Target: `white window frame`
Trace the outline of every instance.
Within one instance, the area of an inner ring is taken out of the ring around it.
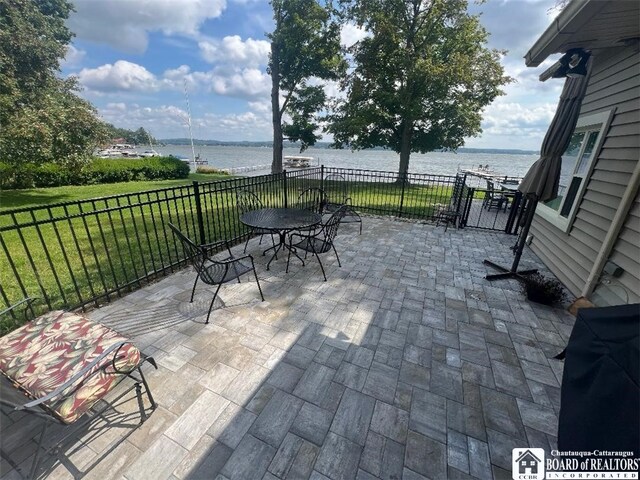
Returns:
[[[574,222],[578,209],[591,176],[597,159],[600,153],[604,139],[609,128],[615,109],[611,109],[600,113],[580,117],[572,134],[578,131],[592,131],[599,127],[598,136],[581,183],[574,200],[571,209],[566,217],[560,214],[567,194],[556,210],[542,203],[538,203],[536,210],[536,214],[543,218],[556,227],[566,233],[568,233]],[[586,146],[587,142],[583,141],[574,166],[574,173],[583,152]],[[567,193],[570,185],[567,185]],[[571,179],[576,176],[572,174]]]

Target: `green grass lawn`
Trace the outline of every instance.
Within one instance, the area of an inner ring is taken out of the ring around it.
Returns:
[[[132,193],[190,184],[194,181],[207,182],[227,179],[232,177],[225,175],[191,173],[187,179],[169,180],[143,181],[77,186],[69,186],[15,190],[0,190],[0,211],[24,207],[32,207],[70,201],[81,200],[121,194]]]
[[[117,291],[124,293],[140,287],[150,278],[171,270],[184,258],[166,224],[170,222],[176,224],[195,241],[199,240],[193,189],[188,187],[192,181],[209,182],[232,177],[195,174],[184,180],[161,181],[9,191],[1,192],[0,224],[0,262],[0,305],[4,296],[13,304],[26,296],[47,298],[52,308],[66,308],[84,303],[89,299],[100,297],[96,303],[101,304],[118,297]],[[397,183],[358,182],[349,184],[349,195],[355,208],[362,213],[385,214],[399,214],[402,202],[402,217],[429,218],[438,206],[449,204],[452,187],[445,185],[408,185],[403,188]],[[223,239],[240,239],[248,230],[240,223],[235,201],[235,189],[246,185],[254,189],[266,204],[278,205],[283,195],[280,183],[263,188],[250,186],[252,179],[237,179],[209,186],[203,189],[202,206],[206,242]],[[305,188],[318,186],[319,180],[305,179],[288,182],[289,205],[294,205],[298,195]],[[19,323],[11,319],[0,320],[0,335],[17,327]],[[9,208],[40,206],[38,210],[8,215]],[[53,207],[58,202],[88,200],[82,203]],[[324,183],[328,192],[335,191],[340,184]],[[100,198],[124,193],[133,195],[113,198]],[[39,311],[47,310],[46,302],[40,301]],[[152,191],[176,186],[170,190]]]

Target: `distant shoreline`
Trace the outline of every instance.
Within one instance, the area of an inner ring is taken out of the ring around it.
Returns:
[[[194,146],[236,147],[255,147],[272,148],[272,142],[254,142],[248,141],[232,142],[228,142],[212,140],[207,140],[193,139]],[[523,155],[538,155],[540,151],[513,149],[496,149],[466,148],[462,147],[453,153],[475,153]],[[189,138],[177,138],[175,139],[162,139],[157,141],[164,146],[183,146],[192,144]],[[330,142],[319,142],[313,147],[319,149],[329,149]],[[299,147],[299,145],[292,143],[286,143],[284,148],[290,148]],[[386,150],[382,148],[374,148],[366,150]],[[444,150],[435,150],[441,152]]]

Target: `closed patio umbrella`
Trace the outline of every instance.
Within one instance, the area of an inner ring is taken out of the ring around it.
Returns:
[[[517,278],[521,275],[534,273],[538,270],[517,270],[524,246],[535,212],[538,201],[546,201],[556,197],[558,191],[562,161],[561,157],[569,144],[579,116],[581,104],[585,94],[589,76],[587,72],[587,75],[567,76],[556,112],[543,141],[541,148],[541,156],[530,168],[520,184],[518,189],[526,199],[524,218],[519,238],[514,250],[515,255],[511,270],[487,260],[484,263],[502,272],[497,274],[487,275],[485,279],[492,280],[506,278]],[[589,54],[585,51],[581,61],[587,62]],[[589,72],[590,61],[586,68]]]

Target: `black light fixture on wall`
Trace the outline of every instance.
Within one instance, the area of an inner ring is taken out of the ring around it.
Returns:
[[[552,75],[553,78],[559,78],[566,77],[573,78],[586,75],[587,73],[587,62],[591,54],[587,51],[581,48],[569,49],[557,62],[561,65],[556,69]]]

